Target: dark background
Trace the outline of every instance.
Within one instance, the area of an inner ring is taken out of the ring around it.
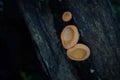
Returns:
[[[0,80],[39,80],[39,76],[43,74],[45,75],[42,70],[41,66],[35,54],[34,45],[32,43],[31,34],[30,36],[29,30],[28,30],[24,20],[20,11],[18,7],[17,2],[14,2],[10,0],[1,0],[0,3]],[[44,80],[44,75],[43,78]]]
[[[25,23],[24,19],[21,12],[18,7],[18,5],[16,1],[6,0],[0,0],[0,80],[40,80],[40,77],[43,77],[43,79],[48,79],[47,74],[46,76],[41,66],[40,62],[39,62],[35,53],[34,45],[32,41],[31,36],[26,24]],[[112,5],[115,12],[117,16],[119,21],[120,21],[120,0],[111,0]]]

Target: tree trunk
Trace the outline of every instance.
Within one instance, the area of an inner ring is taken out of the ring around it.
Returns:
[[[120,61],[119,63],[120,57],[120,44],[119,39],[120,31],[119,33],[120,27],[116,19],[112,9],[109,1],[107,0],[48,0],[20,0],[18,3],[25,19],[26,23],[27,24],[32,36],[33,41],[35,45],[35,48],[37,52],[37,56],[44,69],[45,73],[51,78],[51,80],[99,80],[119,80],[120,78]],[[80,37],[79,43],[83,43],[89,46],[91,50],[91,54],[89,58],[87,60],[80,62],[71,61],[71,60],[67,58],[66,53],[66,51],[62,46],[60,39],[60,34],[63,28],[68,24],[72,24],[76,25],[79,30],[81,36]],[[64,11],[71,11],[73,15],[73,18],[70,22],[66,23],[62,21],[61,16]]]

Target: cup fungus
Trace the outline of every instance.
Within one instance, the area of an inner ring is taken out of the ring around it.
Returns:
[[[62,18],[63,21],[66,22],[70,21],[72,18],[72,13],[68,11],[67,11],[63,13]]]
[[[63,30],[61,34],[61,38],[62,44],[65,49],[68,49],[72,47],[78,42],[79,38],[79,33],[77,28],[75,27],[77,26],[71,25],[67,25]]]
[[[86,60],[89,56],[90,54],[90,50],[86,45],[82,44],[76,44],[75,46],[67,50],[67,55],[71,60],[80,61]]]

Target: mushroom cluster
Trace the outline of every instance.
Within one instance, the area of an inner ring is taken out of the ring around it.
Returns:
[[[90,55],[90,51],[89,47],[84,44],[80,43],[78,43],[78,42],[80,35],[78,30],[76,26],[74,25],[69,25],[65,26],[65,27],[61,33],[61,41],[64,48],[67,49],[67,54],[68,58],[72,59],[70,60],[78,61],[82,61],[87,59]],[[62,18],[63,21],[66,22],[70,21],[72,18],[72,13],[68,11],[67,11],[63,13]]]

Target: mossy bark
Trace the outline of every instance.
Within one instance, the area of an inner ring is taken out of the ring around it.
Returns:
[[[119,60],[120,56],[120,44],[119,39],[120,31],[119,33],[120,27],[116,19],[109,1],[107,0],[102,0],[104,1],[98,0],[48,0],[23,0],[25,1],[21,0],[18,2],[21,10],[24,17],[29,30],[30,30],[37,54],[36,54],[39,60],[43,67],[45,72],[51,79],[52,80],[104,80],[119,80],[120,78],[120,64]],[[66,57],[66,51],[62,46],[60,39],[60,34],[63,28],[68,24],[72,24],[76,25],[79,31],[81,36],[80,37],[79,43],[83,43],[89,46],[91,50],[91,55],[88,60],[82,62],[78,62],[72,61]],[[61,17],[63,12],[68,10],[71,11],[73,15],[73,19],[70,22],[66,23],[62,21]]]

